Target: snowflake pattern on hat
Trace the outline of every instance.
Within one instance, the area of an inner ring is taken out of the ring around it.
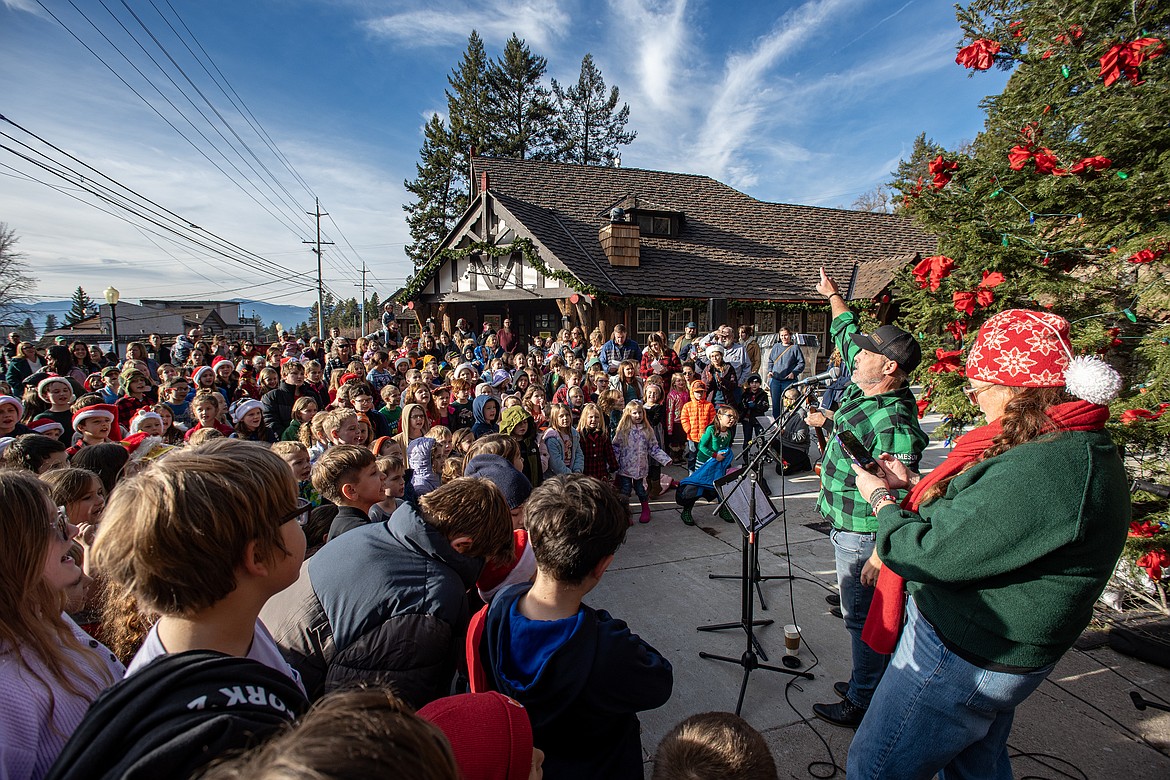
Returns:
[[[1071,347],[1068,340],[1068,322],[1060,316],[1045,312],[1036,312],[1018,309],[1009,309],[995,315],[982,325],[967,358],[967,376],[972,379],[1016,387],[1058,387],[1065,384],[1064,373],[1071,358]]]
[[[992,360],[999,365],[1001,370],[1013,377],[1026,372],[1038,363],[1017,347],[1013,347],[1010,351],[1001,351],[1000,355]]]

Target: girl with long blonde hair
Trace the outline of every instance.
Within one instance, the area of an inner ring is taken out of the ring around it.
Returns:
[[[641,503],[640,523],[648,523],[650,519],[649,499],[645,482],[650,470],[649,464],[652,458],[662,465],[669,465],[671,459],[659,447],[656,436],[647,418],[643,403],[637,399],[628,402],[624,408],[613,438],[613,448],[618,461],[617,484],[619,491],[628,498],[632,490],[636,493]]]

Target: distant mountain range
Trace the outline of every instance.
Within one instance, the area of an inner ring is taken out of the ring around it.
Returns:
[[[305,307],[271,304],[253,299],[230,299],[240,304],[240,315],[247,317],[258,317],[265,327],[275,320],[285,328],[291,328],[302,322],[309,321],[310,308]],[[55,315],[59,323],[63,323],[65,316],[73,306],[70,299],[39,302],[30,306],[32,312],[30,316],[39,334],[43,331],[45,320],[49,314]]]

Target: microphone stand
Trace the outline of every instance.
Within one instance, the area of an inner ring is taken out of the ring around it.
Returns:
[[[752,481],[757,482],[762,459],[783,463],[782,449],[773,449],[781,437],[784,426],[794,414],[803,409],[803,404],[812,394],[816,382],[810,382],[803,386],[803,393],[799,401],[789,410],[782,411],[781,416],[754,438],[750,446],[745,448],[737,459],[751,464],[744,470],[755,469],[752,473]],[[760,582],[772,580],[794,580],[793,575],[762,575],[759,558],[759,543],[752,543],[752,563],[750,581],[755,588],[762,610],[767,611],[768,607],[764,599]],[[713,631],[736,627],[737,623],[725,623],[701,627],[697,630]],[[708,579],[743,579],[746,575],[742,574],[710,574]],[[781,481],[781,504],[784,505],[785,484],[782,476]],[[767,625],[774,621],[761,619],[755,625]],[[752,448],[759,448],[755,456],[751,454]],[[755,497],[752,491],[752,505],[753,510]],[[760,655],[767,661],[767,657],[761,650]]]
[[[769,431],[755,438],[763,440],[752,455],[752,447],[746,447],[738,458],[747,464],[740,475],[724,494],[729,497],[747,481],[749,493],[747,525],[744,529],[744,542],[742,550],[742,573],[738,575],[708,575],[712,579],[739,579],[741,583],[741,616],[739,621],[697,627],[698,631],[717,631],[742,627],[746,635],[746,648],[739,658],[699,652],[700,658],[738,664],[743,670],[735,712],[740,715],[750,673],[757,668],[811,680],[815,676],[811,673],[760,663],[760,659],[769,660],[755,635],[755,626],[773,624],[771,619],[755,620],[753,588],[758,593],[763,607],[763,599],[759,584],[762,580],[779,579],[794,580],[793,574],[761,576],[759,562],[759,531],[756,527],[757,517],[755,484],[758,480],[760,465],[773,454],[772,449],[782,434],[785,422],[801,407],[797,404],[772,425]],[[722,498],[719,504],[720,509],[727,504],[727,498]],[[805,398],[812,392],[811,384],[805,392]]]

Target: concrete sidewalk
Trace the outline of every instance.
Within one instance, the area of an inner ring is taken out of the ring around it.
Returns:
[[[662,708],[641,714],[647,768],[661,736],[687,715],[714,710],[734,711],[743,675],[741,665],[699,658],[700,651],[737,658],[746,650],[745,632],[738,628],[717,632],[698,632],[696,626],[740,621],[740,586],[738,580],[710,580],[709,574],[740,574],[742,537],[738,525],[724,522],[702,501],[695,508],[696,527],[683,526],[672,491],[654,502],[652,522],[632,527],[615,561],[587,603],[613,612],[672,662],[676,679],[672,699]],[[761,571],[766,575],[794,575],[794,581],[774,580],[761,584],[767,611],[756,606],[756,618],[772,618],[776,623],[756,630],[769,665],[780,666],[784,650],[783,624],[798,623],[802,629],[801,670],[814,673],[811,681],[761,669],[750,672],[741,715],[766,736],[783,778],[829,777],[834,763],[841,778],[852,732],[815,719],[812,704],[838,701],[831,685],[850,676],[849,640],[841,620],[831,615],[824,596],[836,591],[832,548],[814,507],[819,478],[810,474],[785,479],[784,516],[762,531]],[[1123,656],[1104,646],[1068,652],[1047,681],[1018,709],[1010,742],[1016,776],[1052,778],[1170,778],[1170,713],[1135,709],[1128,694],[1135,689],[1148,699],[1170,703],[1170,671]],[[924,469],[933,468],[947,454],[940,443],[933,441],[924,459]],[[778,495],[781,478],[772,473],[766,477]],[[922,422],[929,431],[938,421],[929,417]],[[667,469],[681,479],[683,469]],[[1047,754],[1032,759],[1018,754]]]

